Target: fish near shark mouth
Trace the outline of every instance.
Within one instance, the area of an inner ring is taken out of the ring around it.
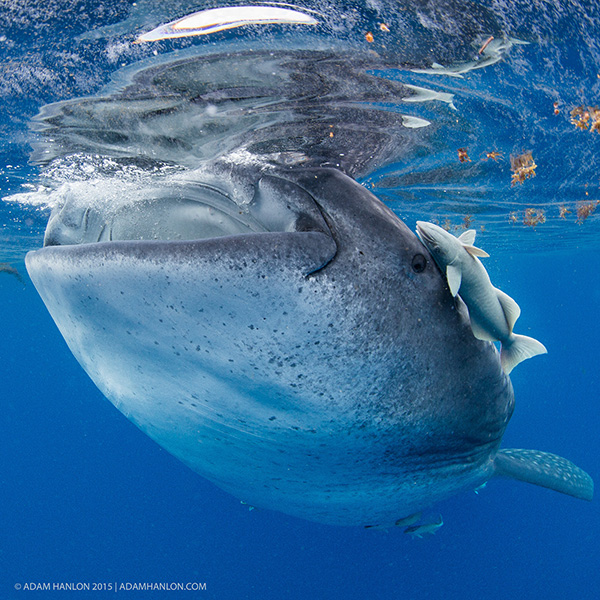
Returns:
[[[131,190],[130,197],[115,204],[98,202],[84,202],[75,194],[68,195],[63,203],[52,211],[44,236],[44,247],[69,246],[81,246],[103,243],[135,242],[146,243],[166,242],[168,243],[209,241],[231,243],[231,238],[265,236],[269,243],[290,241],[294,245],[310,241],[321,248],[314,257],[317,264],[307,268],[308,272],[322,268],[336,255],[337,248],[334,238],[315,199],[305,190],[293,182],[276,176],[263,174],[255,184],[223,185],[193,181]],[[314,234],[305,238],[297,234]]]

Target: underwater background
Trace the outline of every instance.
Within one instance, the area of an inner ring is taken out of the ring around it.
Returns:
[[[40,247],[49,212],[68,182],[85,180],[85,171],[100,179],[124,176],[101,171],[94,157],[106,150],[106,136],[87,145],[74,161],[67,138],[54,163],[29,163],[29,156],[43,134],[28,125],[44,105],[123,89],[112,81],[117,70],[176,51],[218,51],[220,47],[303,47],[296,29],[238,30],[148,46],[131,42],[142,32],[210,5],[185,2],[38,2],[5,0],[0,5],[1,186],[0,260],[19,272],[0,271],[2,395],[0,418],[0,508],[0,598],[43,597],[110,597],[115,591],[32,591],[16,587],[31,583],[205,582],[204,591],[118,591],[143,598],[285,598],[532,599],[598,598],[600,514],[596,500],[588,503],[516,481],[493,479],[478,493],[463,493],[433,508],[430,516],[443,515],[444,525],[435,535],[414,540],[399,530],[377,531],[321,525],[249,507],[198,476],[150,440],[106,401],[72,356],[26,274],[23,259],[26,251]],[[517,331],[543,341],[549,352],[521,365],[510,374],[515,390],[515,411],[502,442],[504,447],[537,448],[567,457],[598,480],[600,289],[600,221],[594,207],[600,198],[600,132],[581,124],[583,112],[600,104],[600,18],[597,3],[555,2],[448,2],[370,3],[363,6],[342,3],[303,5],[326,14],[326,26],[313,33],[326,50],[330,41],[351,65],[355,54],[342,52],[346,42],[374,60],[362,70],[378,71],[380,79],[433,90],[439,96],[390,105],[391,87],[372,98],[363,98],[364,81],[354,82],[359,103],[371,102],[367,110],[429,121],[430,127],[397,126],[403,144],[395,145],[384,136],[391,122],[369,121],[374,146],[345,167],[391,207],[413,230],[416,219],[437,220],[459,233],[466,225],[478,229],[477,244],[491,254],[484,262],[494,284],[517,300],[522,310]],[[479,51],[490,37],[530,42],[497,49],[486,67],[463,66],[486,59]],[[529,152],[537,165],[536,175],[510,185],[518,168],[509,159]],[[295,105],[286,117],[302,131],[302,117],[313,118]],[[381,22],[398,36],[382,44]],[[426,73],[433,63],[446,66],[451,74]],[[350,144],[356,139],[340,127],[339,141]],[[44,139],[40,147],[54,149],[56,138]],[[306,129],[304,139],[310,149],[314,129]],[[461,149],[466,148],[470,161],[460,162]],[[485,153],[501,152],[497,162]]]

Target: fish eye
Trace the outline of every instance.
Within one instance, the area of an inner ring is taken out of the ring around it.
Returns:
[[[425,269],[427,265],[427,260],[424,255],[420,254],[416,254],[412,260],[412,268],[415,273],[422,273]]]

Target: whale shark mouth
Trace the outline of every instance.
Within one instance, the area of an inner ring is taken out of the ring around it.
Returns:
[[[66,246],[121,241],[183,241],[202,240],[248,234],[306,232],[314,231],[333,237],[324,219],[319,206],[311,195],[295,183],[275,176],[263,175],[255,184],[227,185],[190,181],[166,185],[123,190],[119,202],[88,202],[74,191],[51,213],[44,239],[44,246]]]

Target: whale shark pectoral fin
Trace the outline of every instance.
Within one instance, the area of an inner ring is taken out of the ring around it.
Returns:
[[[591,501],[593,497],[594,486],[592,478],[584,471],[565,458],[549,453],[536,450],[514,449],[504,449],[499,451],[494,460],[495,474],[499,476],[503,476],[544,487],[578,498]]]
[[[511,334],[515,324],[521,313],[521,309],[514,299],[513,299],[505,293],[497,288],[494,288],[496,295],[504,313]]]
[[[546,347],[540,342],[531,337],[520,335],[512,334],[507,342],[503,342],[500,355],[502,368],[506,374],[510,374],[514,367],[523,361],[534,356],[547,353]]]
[[[462,279],[462,272],[460,267],[453,265],[449,264],[446,269],[447,282],[451,292],[452,296],[456,296],[459,291]]]

